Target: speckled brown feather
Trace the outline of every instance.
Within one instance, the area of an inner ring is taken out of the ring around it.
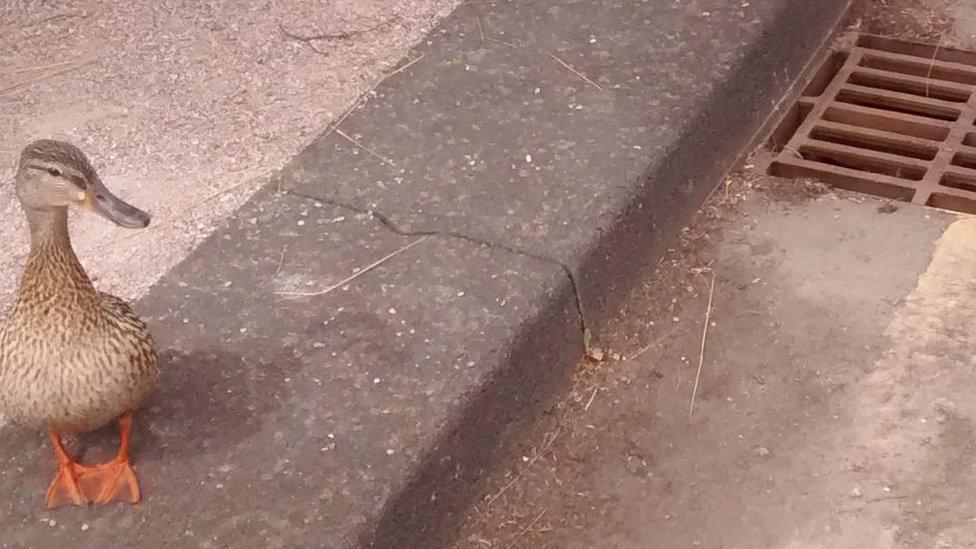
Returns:
[[[152,387],[157,377],[155,347],[147,327],[121,299],[97,291],[77,259],[68,237],[66,208],[53,208],[48,210],[27,212],[31,227],[32,245],[16,302],[0,337],[0,412],[13,421],[27,426],[64,433],[79,433],[96,429],[139,405]]]

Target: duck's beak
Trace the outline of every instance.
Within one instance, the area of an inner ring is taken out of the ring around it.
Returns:
[[[148,226],[151,218],[147,213],[123,201],[111,193],[97,177],[93,181],[89,181],[88,189],[86,194],[85,203],[101,216],[123,227],[130,228],[144,228]]]

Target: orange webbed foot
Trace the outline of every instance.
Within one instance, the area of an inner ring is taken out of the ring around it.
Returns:
[[[83,493],[93,504],[106,504],[118,501],[137,503],[140,499],[140,493],[137,479],[131,466],[127,459],[117,458],[109,462],[95,467],[85,467],[79,472],[78,480]]]
[[[81,472],[75,463],[70,463],[63,466],[59,466],[58,472],[51,484],[47,492],[45,500],[45,505],[49,509],[71,504],[75,505],[84,506],[89,503],[89,499],[80,485],[78,478]]]
[[[140,499],[140,492],[137,480],[128,458],[128,452],[132,423],[132,412],[127,412],[120,417],[120,447],[116,458],[109,462],[96,467],[83,468],[80,473],[79,479],[84,493],[96,504],[105,504],[117,501],[123,501],[131,503],[138,503]]]
[[[99,466],[88,467],[77,464],[68,453],[57,432],[51,432],[50,436],[55,449],[59,470],[47,493],[46,504],[49,509],[67,504],[84,505],[91,503],[106,504],[118,501],[137,503],[140,499],[140,492],[137,480],[128,458],[128,452],[132,421],[130,412],[126,412],[120,419],[121,437],[119,451],[116,458]]]

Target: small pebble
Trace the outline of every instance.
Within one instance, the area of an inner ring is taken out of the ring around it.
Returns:
[[[82,531],[87,531],[90,529],[90,525],[87,523],[83,523],[80,528],[81,528]]]
[[[393,449],[387,449],[386,452],[387,455],[393,455],[395,452],[395,450]]]
[[[587,355],[593,360],[597,362],[602,362],[605,356],[604,352],[601,348],[597,347],[591,347],[588,351]]]
[[[856,499],[861,498],[863,494],[859,488],[860,487],[856,487],[851,490],[849,496],[852,498]]]
[[[770,451],[767,447],[763,446],[759,446],[754,449],[755,454],[761,457],[764,457],[770,455]]]

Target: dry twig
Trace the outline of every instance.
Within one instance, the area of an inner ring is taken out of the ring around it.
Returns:
[[[646,345],[629,357],[624,358],[624,361],[628,362],[634,360],[650,349],[654,347],[664,340],[670,337],[679,330],[677,327],[672,327],[666,332],[660,335],[651,342]]]
[[[495,43],[509,47],[515,49],[518,47],[514,44],[490,37],[488,37],[487,40]]]
[[[482,45],[486,45],[486,39],[480,17],[477,17],[476,20],[479,32]]]
[[[28,23],[24,28],[30,28],[55,21],[68,18],[86,15],[82,12],[67,12],[65,13],[61,13],[48,16],[31,23]]]
[[[287,246],[282,249],[282,250],[280,254],[279,260],[277,264],[275,275],[276,276],[280,274],[283,264],[286,251],[287,251]]]
[[[599,388],[595,389],[594,389],[589,399],[584,407],[584,412],[588,410],[592,404],[599,389]]]
[[[550,57],[562,66],[577,76],[584,80],[584,81],[597,89],[602,92],[605,90],[585,75],[555,55],[553,54],[549,54]]]
[[[515,537],[509,545],[507,549],[510,549],[516,546],[518,542],[542,517],[548,510],[548,507],[541,512],[522,530]]]
[[[336,129],[335,132],[359,148],[363,150],[372,156],[389,165],[396,168],[396,166],[394,162],[380,155],[371,149],[360,143],[340,130]]]
[[[0,74],[7,75],[19,74],[26,72],[33,72],[58,67],[63,67],[69,65],[74,65],[77,61],[63,61],[40,65],[32,66],[8,71]]]
[[[522,471],[526,471],[531,468],[538,459],[547,452],[554,442],[562,432],[562,427],[559,427],[549,440],[521,470]],[[521,478],[521,472],[518,472],[499,492],[486,501],[486,506],[489,507],[509,489],[517,480]]]
[[[421,55],[400,67],[384,75],[376,82],[351,105],[341,117],[324,132],[323,137],[328,135],[335,131],[345,120],[363,101],[372,91],[387,79],[407,69],[424,58],[426,54]]]
[[[63,65],[67,65],[53,71],[33,77],[29,78],[0,89],[0,97],[4,97],[18,92],[30,85],[44,80],[82,67],[92,63],[96,59],[91,59],[81,62],[74,62],[48,65],[48,67]],[[19,71],[15,71],[10,74],[12,74]]]
[[[397,18],[394,16],[373,26],[368,28],[350,31],[345,31],[337,33],[322,33],[307,35],[303,35],[287,30],[282,23],[279,23],[279,28],[285,37],[302,42],[306,44],[313,50],[321,54],[326,54],[328,53],[317,48],[315,44],[316,41],[329,41],[346,40],[357,36],[375,31],[393,22]]]
[[[275,292],[279,295],[289,297],[311,297],[325,295],[351,282],[357,278],[369,272],[387,261],[417,245],[429,237],[424,236],[401,248],[383,257],[343,280],[322,290],[314,292]]]
[[[926,78],[925,95],[927,99],[929,97],[930,89],[931,75],[940,49],[944,38],[940,36],[939,41],[935,48],[927,71]]]
[[[703,365],[706,338],[709,326],[712,307],[716,275],[716,272],[713,268],[709,294],[708,303],[706,311],[705,320],[702,337],[699,361],[694,383],[693,391],[689,411],[689,417],[693,414],[694,406]]]

